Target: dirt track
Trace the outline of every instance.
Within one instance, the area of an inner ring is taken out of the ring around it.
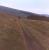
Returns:
[[[20,24],[22,32],[21,34],[24,42],[26,42],[24,44],[26,48],[26,50],[44,50],[46,49],[39,44],[41,43],[37,43],[39,42],[34,38],[36,37],[32,37],[30,27],[31,29],[31,26],[27,28],[27,25],[26,28],[24,24],[26,23],[23,23],[23,20],[20,20]]]

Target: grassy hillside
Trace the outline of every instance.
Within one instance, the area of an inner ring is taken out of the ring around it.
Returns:
[[[0,13],[0,50],[25,50],[25,49],[22,38],[20,32],[20,27],[19,29],[20,26],[18,22],[18,19],[14,16],[13,16],[6,14]]]
[[[35,44],[33,45],[35,48],[32,47],[32,49],[34,49],[34,50],[49,50],[49,22],[46,21],[40,21],[40,20],[24,20],[24,21],[22,25],[23,26],[23,28],[25,30],[25,32],[27,32],[34,42]],[[32,42],[32,43],[34,43]],[[36,49],[35,49],[36,48]]]
[[[0,13],[0,50],[49,50],[49,22],[47,21],[34,20],[26,19],[19,19],[18,17],[7,14],[3,13]]]

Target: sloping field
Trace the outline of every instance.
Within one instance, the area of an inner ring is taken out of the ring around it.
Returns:
[[[23,25],[22,23],[23,33],[24,31],[23,35],[24,34],[27,45],[28,50],[49,50],[49,22],[45,21],[35,20],[23,20]]]
[[[20,31],[22,30],[19,29],[20,27],[18,20],[16,17],[4,14],[0,14],[0,50],[25,50],[25,47],[22,39],[23,39],[21,36],[21,32]]]
[[[35,20],[21,19],[18,19],[18,17],[13,16],[6,14],[1,14],[0,12],[0,50],[49,50],[49,22],[45,21]]]

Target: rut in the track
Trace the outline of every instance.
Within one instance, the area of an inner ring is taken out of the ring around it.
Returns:
[[[21,34],[25,43],[24,43],[26,46],[26,50],[45,50],[45,49],[38,45],[37,41],[34,39],[34,36],[33,39],[30,33],[32,32],[30,32],[31,30],[30,31],[26,30],[23,24],[25,24],[21,21],[20,20],[21,30],[22,30]]]

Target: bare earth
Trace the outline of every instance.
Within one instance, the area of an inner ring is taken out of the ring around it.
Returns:
[[[47,21],[34,20],[24,19],[18,19],[18,17],[13,16],[4,14],[0,14],[0,50],[49,50],[49,22]]]

